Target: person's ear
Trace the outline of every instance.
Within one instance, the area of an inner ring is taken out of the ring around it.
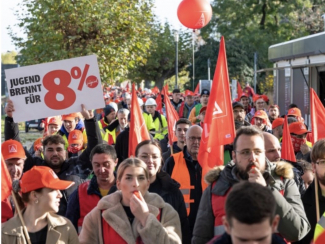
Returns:
[[[118,180],[116,180],[116,185],[118,190],[120,190],[120,181]]]
[[[276,215],[273,220],[272,223],[272,233],[275,233],[277,229],[280,219],[280,216],[278,215]]]
[[[223,216],[222,219],[223,224],[225,228],[225,230],[227,233],[227,234],[231,235],[231,228],[229,222],[227,220],[226,216]]]
[[[116,167],[118,162],[118,158],[116,158],[115,163],[115,167]]]

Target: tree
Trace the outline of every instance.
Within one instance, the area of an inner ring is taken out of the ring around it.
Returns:
[[[254,74],[253,71],[253,57],[250,56],[251,50],[242,43],[240,39],[231,39],[226,41],[226,51],[227,57],[229,78],[230,80],[235,79],[241,82],[242,86],[248,82],[252,83]],[[210,66],[211,81],[213,78],[219,51],[219,41],[213,38],[208,38],[205,44],[199,47],[195,54],[195,80],[194,89],[199,81],[200,80],[208,80],[208,71],[207,60],[210,59],[211,67]],[[191,65],[187,69],[189,72],[189,76],[192,77],[193,75],[193,70]],[[187,88],[192,90],[192,85],[193,79],[186,85]]]
[[[12,38],[16,46],[20,49],[21,55],[19,61],[21,65],[29,65],[65,59],[93,54],[97,55],[102,82],[111,83],[126,77],[128,69],[134,67],[137,62],[145,62],[143,57],[150,45],[150,36],[149,36],[153,15],[151,11],[152,5],[152,0],[76,0],[67,1],[36,0],[23,0],[22,6],[20,6],[23,10],[17,13],[19,20],[19,27],[22,28],[27,35],[27,39],[21,38],[15,33],[10,32]]]
[[[152,41],[146,56],[146,62],[138,62],[134,69],[130,70],[129,77],[131,79],[134,81],[139,82],[143,80],[155,81],[155,85],[160,89],[162,88],[165,80],[175,75],[175,45],[174,34],[167,22],[162,27],[160,23],[156,22],[152,31],[151,35]],[[189,33],[179,33],[178,51],[178,63],[179,75],[185,69],[190,60],[191,54],[191,39]]]
[[[14,51],[10,51],[12,52],[2,53],[1,56],[1,60],[2,64],[17,64],[15,57],[17,56],[17,53]]]

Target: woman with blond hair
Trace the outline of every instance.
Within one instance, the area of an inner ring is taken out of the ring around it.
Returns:
[[[150,184],[147,166],[144,162],[137,158],[130,158],[123,161],[118,168],[116,184],[119,190],[101,199],[96,207],[84,219],[82,230],[79,237],[79,241],[86,244],[93,243],[107,244],[108,243],[153,243],[158,244],[181,243],[181,230],[179,217],[176,211],[158,195],[154,193],[149,193],[148,190]]]
[[[17,193],[16,195],[21,199],[18,199],[23,205],[22,217],[25,224],[25,227],[17,215],[12,218],[8,221],[2,224],[2,233],[1,244],[28,243],[26,240],[27,238],[24,232],[24,228],[26,227],[31,244],[47,244],[51,243],[70,244],[79,244],[78,236],[74,227],[69,220],[61,216],[54,214],[59,211],[60,199],[62,196],[60,190],[65,190],[74,184],[74,182],[60,180],[51,168],[44,166],[34,166],[33,168],[25,172],[16,187],[15,192],[22,192],[21,198]]]

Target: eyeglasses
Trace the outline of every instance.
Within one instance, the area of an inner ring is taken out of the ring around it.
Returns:
[[[251,156],[252,152],[257,156],[258,156],[265,152],[265,150],[255,149],[253,150],[246,149],[239,151],[234,151],[238,153],[243,157],[245,158],[249,158]]]
[[[317,160],[316,163],[316,164],[320,165],[318,166],[324,168],[325,166],[325,159],[321,160]]]
[[[200,143],[201,140],[201,137],[188,137],[188,139],[192,142],[196,141],[197,139]]]

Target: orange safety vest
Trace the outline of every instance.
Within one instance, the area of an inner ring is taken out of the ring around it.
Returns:
[[[102,227],[103,239],[103,243],[108,244],[117,244],[115,243],[122,244],[127,244],[127,243],[111,226],[106,222],[104,218],[102,218]],[[143,244],[143,243],[140,236],[138,236],[136,240],[136,244]],[[159,213],[157,216],[157,220],[160,221],[161,219],[161,209],[159,209]]]
[[[98,202],[99,202],[100,198],[98,195],[94,194],[88,195],[87,192],[88,187],[90,183],[90,181],[89,181],[82,183],[78,188],[79,201],[80,211],[80,216],[78,220],[78,233],[79,235],[81,231],[84,218],[90,211],[96,207]]]
[[[179,183],[180,185],[180,191],[182,192],[187,212],[187,216],[189,216],[190,212],[190,203],[194,203],[194,199],[190,199],[191,191],[195,189],[195,187],[191,185],[190,176],[184,156],[183,152],[181,151],[172,155],[175,163],[171,177],[173,179]],[[202,182],[201,185],[203,185]]]

